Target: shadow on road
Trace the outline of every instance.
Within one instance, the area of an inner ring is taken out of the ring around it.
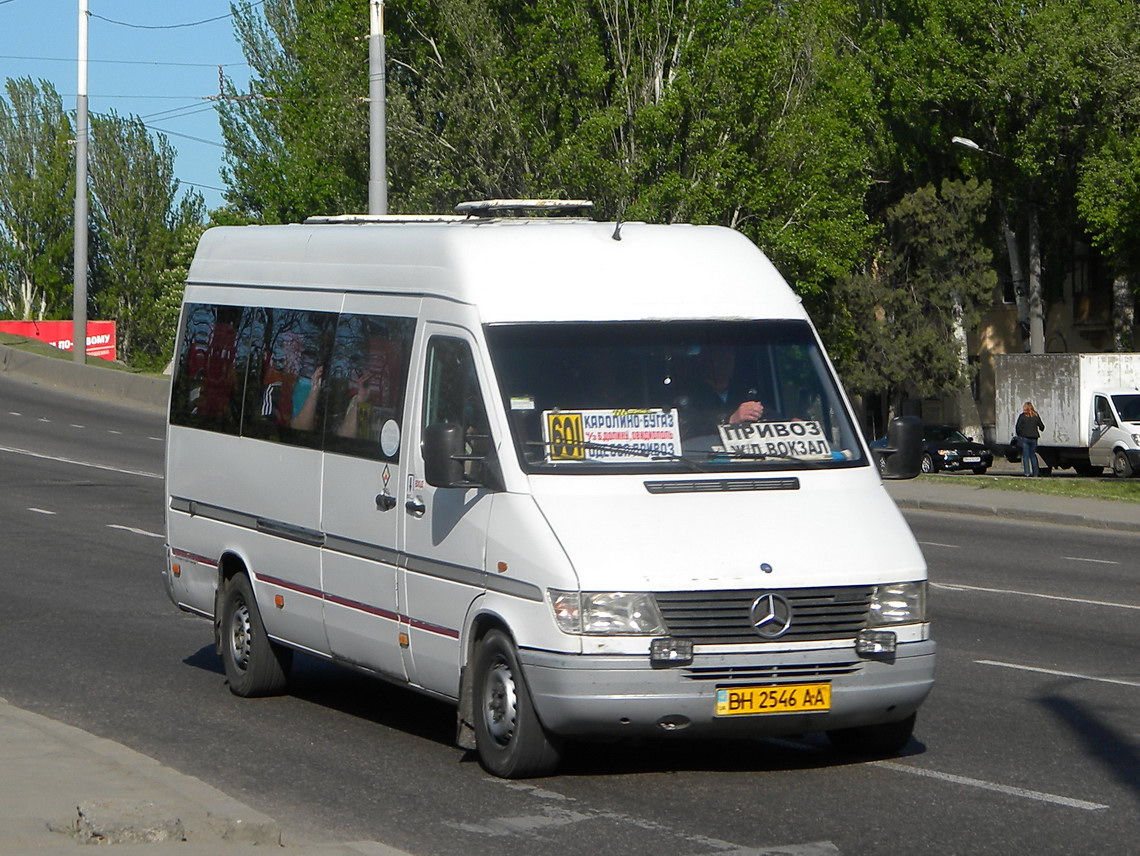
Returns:
[[[1041,704],[1062,722],[1082,744],[1089,756],[1095,759],[1140,801],[1140,750],[1122,734],[1104,724],[1102,720],[1089,711],[1082,705],[1058,696],[1047,696],[1041,699]]]

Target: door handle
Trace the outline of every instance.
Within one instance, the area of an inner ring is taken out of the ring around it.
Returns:
[[[376,508],[381,511],[386,511],[390,510],[396,506],[397,501],[395,497],[386,493],[382,493],[375,496]]]
[[[405,507],[407,511],[417,516],[421,516],[426,513],[426,505],[419,499],[405,501]]]

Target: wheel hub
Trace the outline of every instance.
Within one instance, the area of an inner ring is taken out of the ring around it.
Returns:
[[[517,721],[517,693],[513,675],[508,665],[502,661],[493,666],[487,680],[484,702],[484,717],[489,735],[500,745],[504,745],[512,741]]]

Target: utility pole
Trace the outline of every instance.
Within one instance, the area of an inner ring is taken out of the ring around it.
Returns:
[[[370,167],[368,201],[368,214],[388,214],[386,155],[386,67],[383,15],[383,0],[369,0],[370,6],[369,67]]]
[[[87,82],[88,46],[88,0],[78,0],[78,77],[75,152],[74,251],[73,278],[73,361],[82,364],[86,363],[88,236],[88,109]]]

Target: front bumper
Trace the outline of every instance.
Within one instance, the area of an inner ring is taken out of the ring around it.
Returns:
[[[822,731],[896,721],[907,717],[919,707],[932,688],[936,645],[933,641],[902,643],[891,660],[861,658],[850,648],[770,653],[698,655],[690,667],[653,668],[646,657],[573,656],[525,649],[519,652],[538,716],[549,731],[570,737],[601,737],[682,734],[697,736],[771,736]],[[831,711],[824,713],[789,713],[731,717],[715,717],[716,689],[728,686],[769,686],[821,682],[831,683]]]
[[[948,470],[955,470],[972,469],[980,467],[990,468],[993,464],[993,460],[992,456],[968,456],[971,457],[979,457],[978,461],[965,462],[962,457],[950,458],[942,457],[942,468]]]

